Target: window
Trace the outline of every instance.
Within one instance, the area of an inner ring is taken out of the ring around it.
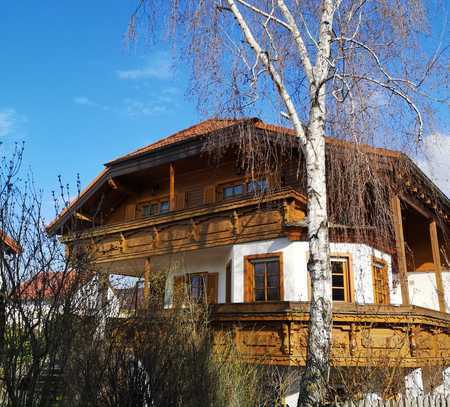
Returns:
[[[154,200],[156,201],[149,202],[142,204],[141,209],[141,213],[143,217],[155,216],[156,215],[169,212],[170,207],[169,206],[169,201],[165,198],[161,200]]]
[[[250,193],[261,193],[267,191],[268,187],[268,183],[266,179],[260,179],[258,180],[254,180],[247,183],[247,192]]]
[[[387,266],[383,260],[373,259],[372,268],[373,283],[374,293],[374,304],[390,304],[389,292],[389,288]]]
[[[241,180],[219,186],[218,191],[218,195],[219,199],[228,199],[235,198],[241,196],[245,194],[250,194],[261,193],[267,191],[268,187],[268,181],[264,178],[245,182]]]
[[[331,257],[332,283],[332,297],[333,301],[350,302],[352,301],[351,283],[349,261],[349,257]]]
[[[245,259],[245,300],[248,302],[278,301],[283,300],[283,285],[282,270],[281,253],[275,253],[271,254],[267,254],[251,256],[247,256]]]
[[[189,280],[188,293],[191,300],[199,302],[203,302],[205,298],[205,281],[206,277],[202,274],[189,274]]]
[[[223,199],[227,199],[242,195],[243,193],[243,185],[241,184],[234,184],[236,185],[231,185],[223,187]]]

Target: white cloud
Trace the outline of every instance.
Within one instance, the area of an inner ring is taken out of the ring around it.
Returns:
[[[6,136],[12,132],[16,124],[17,118],[16,113],[14,109],[3,109],[5,110],[0,110],[0,137],[2,137]]]
[[[172,78],[171,60],[169,53],[156,53],[155,56],[147,60],[147,62],[144,66],[128,70],[121,70],[115,71],[118,77],[123,80],[132,80],[151,79],[164,80]]]
[[[167,112],[169,107],[156,101],[155,102],[145,103],[141,101],[133,99],[128,98],[124,100],[125,108],[126,113],[131,116],[155,116],[163,114]]]
[[[91,107],[103,109],[101,110],[110,110],[110,108],[111,107],[100,104],[85,96],[78,96],[74,98],[73,97],[73,102],[78,105]]]
[[[425,137],[424,142],[424,157],[418,163],[422,169],[449,198],[450,196],[450,135],[445,135],[437,133]]]

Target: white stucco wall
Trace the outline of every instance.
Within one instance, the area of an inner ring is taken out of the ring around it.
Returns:
[[[408,281],[411,304],[436,310],[439,310],[439,305],[436,285],[436,281],[434,272],[416,272],[418,271],[408,273]],[[442,276],[444,288],[446,307],[446,311],[450,313],[450,271],[442,272]]]
[[[233,283],[232,302],[243,302],[244,286],[244,256],[277,252],[283,252],[285,301],[308,301],[307,261],[309,251],[307,242],[292,242],[285,238],[247,243],[232,246],[233,268]],[[356,303],[373,303],[372,261],[373,257],[383,260],[387,263],[389,280],[391,303],[396,304],[401,304],[401,294],[399,285],[394,283],[392,268],[391,256],[363,244],[343,243],[332,243],[330,249],[332,254],[350,255],[354,279],[355,299]]]
[[[244,256],[278,252],[283,252],[284,278],[284,299],[287,301],[308,301],[307,272],[306,266],[307,260],[308,246],[307,242],[292,242],[285,238],[234,245],[232,251],[233,278],[232,283],[232,302],[244,302]]]

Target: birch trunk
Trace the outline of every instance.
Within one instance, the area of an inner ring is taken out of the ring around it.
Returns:
[[[314,82],[310,84],[311,107],[309,117],[307,140],[305,148],[306,171],[307,175],[309,258],[308,269],[311,279],[311,297],[309,330],[306,365],[300,386],[298,406],[317,406],[322,404],[326,398],[327,387],[330,365],[330,359],[332,324],[332,289],[330,255],[328,228],[325,137],[326,98],[325,85],[330,65],[329,60],[331,47],[333,15],[337,4],[332,0],[324,0],[322,4],[322,11],[317,58],[313,74]]]
[[[325,144],[323,114],[318,106],[311,108],[311,115],[312,119],[308,128],[308,141],[306,146],[307,185],[308,207],[308,228],[309,250],[310,254],[307,268],[311,278],[311,299],[308,344],[306,365],[300,387],[300,394],[298,406],[317,406],[324,400],[326,393],[329,368],[329,359],[331,343],[332,303],[331,273],[330,268],[328,227],[325,158]]]

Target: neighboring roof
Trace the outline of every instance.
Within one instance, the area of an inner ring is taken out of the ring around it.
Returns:
[[[49,300],[53,298],[57,295],[63,295],[69,291],[77,281],[77,273],[74,271],[69,271],[65,272],[40,272],[30,279],[22,283],[21,284],[19,290],[21,300]]]
[[[22,250],[21,246],[12,238],[3,231],[0,230],[0,240],[10,253],[15,254],[20,254]]]
[[[266,123],[255,117],[253,118],[231,119],[221,119],[215,118],[206,120],[134,151],[123,156],[117,158],[105,164],[105,169],[82,191],[80,195],[69,204],[47,227],[48,233],[56,233],[58,226],[63,224],[66,217],[75,207],[82,205],[89,196],[111,176],[111,169],[115,166],[129,160],[136,159],[150,153],[181,143],[211,135],[222,130],[245,125],[252,125],[254,128],[280,134],[295,136],[295,130],[280,126]],[[412,163],[411,159],[402,153],[396,151],[359,144],[357,148],[365,152],[395,158],[403,158]],[[329,145],[334,145],[346,147],[352,147],[354,143],[327,137],[325,142]],[[450,208],[450,200],[425,176],[427,181]],[[417,170],[424,175],[418,167],[414,165]]]

